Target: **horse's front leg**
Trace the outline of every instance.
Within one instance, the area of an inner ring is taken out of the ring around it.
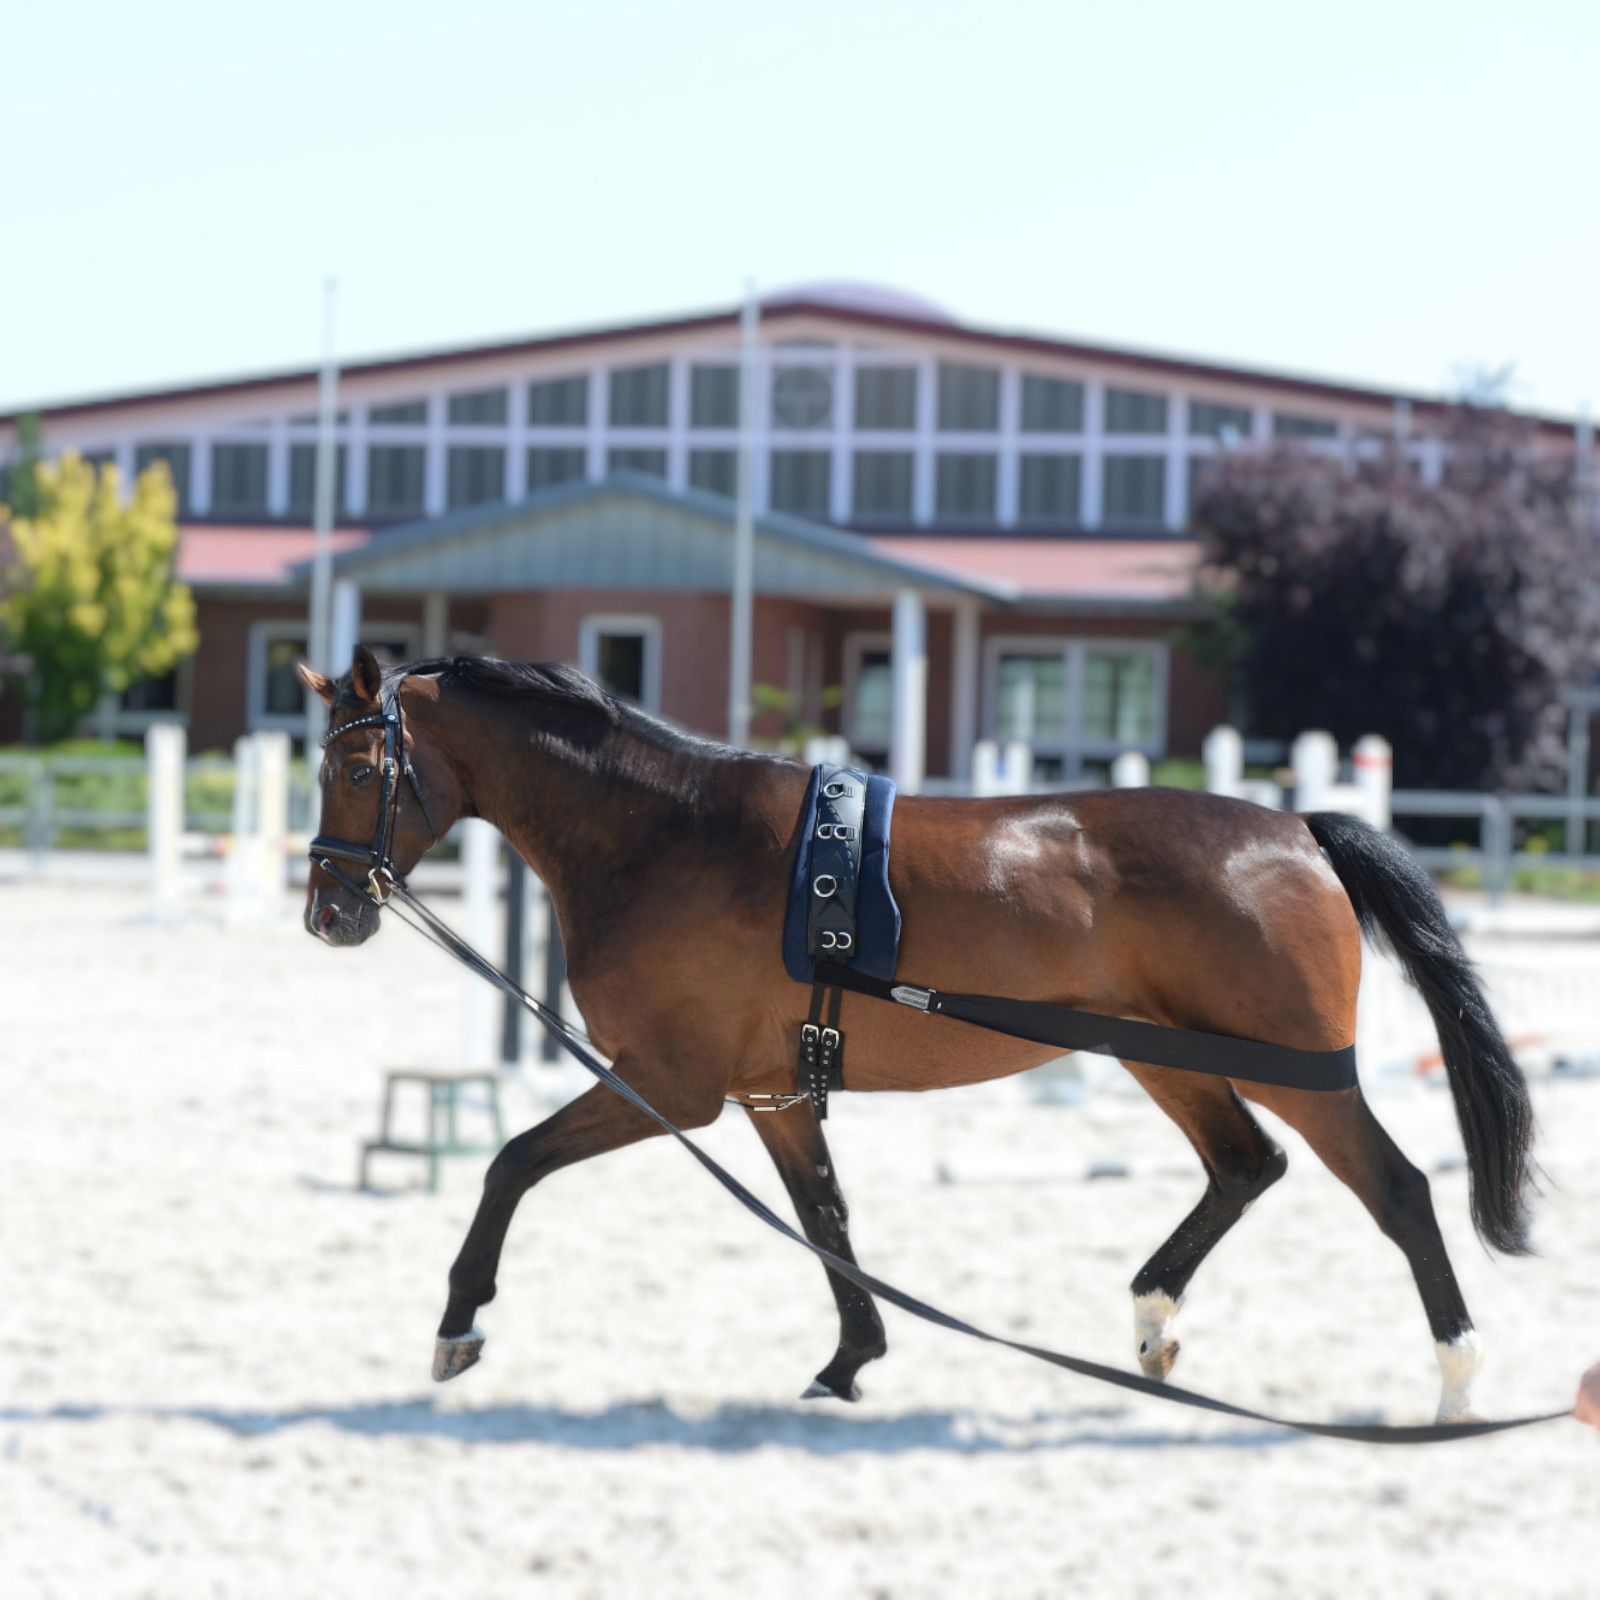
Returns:
[[[825,1140],[809,1101],[782,1111],[766,1112],[747,1108],[755,1127],[779,1171],[807,1238],[853,1264],[855,1260],[848,1237],[848,1212]],[[827,1274],[840,1315],[840,1340],[833,1358],[819,1373],[801,1398],[833,1397],[853,1401],[861,1395],[854,1378],[862,1366],[886,1353],[886,1338],[882,1322],[871,1295],[829,1268]]]
[[[662,1127],[602,1084],[596,1084],[543,1122],[509,1141],[489,1166],[477,1211],[449,1276],[449,1299],[438,1332],[432,1372],[436,1381],[444,1382],[462,1373],[479,1359],[486,1336],[473,1324],[477,1309],[493,1300],[501,1252],[518,1203],[532,1186],[556,1170],[663,1132]],[[623,1055],[614,1069],[681,1128],[701,1127],[714,1120],[721,1108],[721,1091],[708,1084],[704,1093],[685,1094],[681,1081],[675,1094],[663,1094],[662,1075],[642,1072]]]

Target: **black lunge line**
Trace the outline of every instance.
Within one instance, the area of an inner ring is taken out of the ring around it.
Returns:
[[[673,1137],[721,1186],[764,1223],[822,1260],[828,1267],[866,1291],[918,1318],[990,1344],[1001,1346],[1101,1382],[1189,1407],[1287,1428],[1315,1436],[1385,1445],[1435,1443],[1496,1433],[1552,1421],[1572,1414],[1565,1410],[1500,1420],[1413,1425],[1335,1424],[1281,1418],[1096,1362],[996,1335],[930,1305],[805,1238],[703,1150],[588,1048],[565,1020],[530,994],[459,936],[393,876],[385,874],[387,894],[379,901],[407,924],[518,1002],[555,1034],[560,1043],[596,1077]],[[318,863],[348,889],[371,895],[370,889],[353,881],[326,857]],[[398,902],[417,918],[402,913]]]

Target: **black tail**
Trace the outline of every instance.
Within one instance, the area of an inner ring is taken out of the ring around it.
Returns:
[[[1303,818],[1348,894],[1363,933],[1390,946],[1408,980],[1424,998],[1436,1026],[1468,1160],[1472,1217],[1481,1239],[1506,1254],[1526,1254],[1533,1114],[1526,1083],[1492,1014],[1433,883],[1404,846],[1351,815],[1318,812]]]

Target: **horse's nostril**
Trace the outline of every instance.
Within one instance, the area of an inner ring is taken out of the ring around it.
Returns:
[[[337,906],[328,903],[319,910],[316,921],[318,928],[325,931],[337,920],[339,913]]]

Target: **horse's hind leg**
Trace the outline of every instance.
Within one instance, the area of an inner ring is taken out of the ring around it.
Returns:
[[[748,1108],[753,1125],[773,1159],[791,1199],[807,1239],[854,1264],[855,1259],[848,1236],[848,1211],[822,1131],[809,1102],[803,1102],[781,1111],[758,1111]],[[869,1294],[828,1267],[827,1274],[840,1315],[840,1337],[836,1352],[801,1398],[833,1397],[855,1401],[861,1393],[854,1379],[862,1366],[886,1353],[886,1336],[876,1305]]]
[[[1287,1168],[1283,1151],[1261,1128],[1227,1081],[1125,1062],[1129,1071],[1188,1137],[1204,1167],[1208,1185],[1198,1204],[1132,1280],[1138,1360],[1146,1376],[1161,1379],[1170,1374],[1180,1343],[1170,1335],[1170,1325],[1189,1282],[1202,1261],[1252,1204]]]
[[[1405,1254],[1420,1293],[1435,1343],[1442,1379],[1439,1421],[1459,1420],[1471,1416],[1470,1386],[1481,1362],[1481,1348],[1437,1226],[1427,1177],[1407,1159],[1372,1113],[1358,1088],[1336,1094],[1251,1087],[1245,1092],[1296,1128],[1329,1169],[1359,1197],[1380,1228]]]

